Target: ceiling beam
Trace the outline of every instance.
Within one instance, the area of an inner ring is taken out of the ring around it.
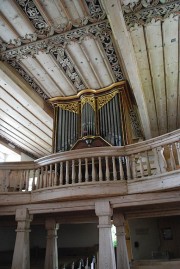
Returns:
[[[134,93],[138,107],[143,128],[146,139],[150,138],[152,137],[151,133],[150,122],[144,95],[142,84],[140,79],[139,72],[136,60],[132,43],[129,32],[127,30],[124,19],[121,7],[120,0],[111,0],[113,1],[105,0],[101,0],[108,17],[111,27],[116,45],[118,52],[124,68],[125,74],[127,78]]]

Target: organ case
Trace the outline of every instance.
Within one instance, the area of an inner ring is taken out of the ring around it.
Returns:
[[[89,89],[80,91],[77,95],[72,96],[51,98],[50,101],[55,107],[54,134],[54,140],[53,150],[54,152],[67,151],[75,148],[79,148],[95,146],[106,146],[108,145],[119,146],[132,143],[138,138],[142,138],[142,134],[139,121],[135,102],[129,92],[126,82],[122,81],[114,84],[108,87],[98,90]]]

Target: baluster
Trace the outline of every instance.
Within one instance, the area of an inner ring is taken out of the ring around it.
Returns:
[[[59,183],[61,185],[63,185],[63,162],[60,162],[60,170]]]
[[[167,164],[163,154],[164,148],[165,147],[160,147],[162,146],[156,148],[157,152],[159,166],[160,168],[160,172],[162,173],[166,172]]]
[[[32,186],[32,190],[35,190],[36,186],[35,185],[35,177],[36,171],[37,170],[33,169],[33,175]]]
[[[131,156],[132,168],[132,178],[135,179],[137,178],[137,174],[136,167],[135,155],[134,154]]]
[[[88,263],[88,259],[87,257],[86,262],[85,269],[89,269]]]
[[[40,187],[40,168],[38,168],[37,171],[37,188],[35,189],[39,189]]]
[[[28,170],[26,171],[25,172],[26,176],[26,180],[25,183],[26,181],[25,186],[25,190],[28,191],[29,187],[29,172],[31,171]]]
[[[148,176],[151,176],[151,168],[149,158],[148,151],[146,151],[146,155],[147,165],[147,172]]]
[[[180,164],[180,143],[178,142],[176,142],[175,145],[177,155],[178,161],[179,166]]]
[[[48,187],[51,187],[52,185],[52,164],[50,164],[50,169],[49,182]]]
[[[66,174],[65,178],[66,180],[66,184],[69,184],[69,161],[66,161]]]
[[[78,178],[79,183],[83,182],[82,181],[82,172],[81,167],[82,163],[80,158],[79,160],[79,165]]]
[[[92,157],[92,181],[95,181],[96,179],[96,171],[95,166],[94,157]]]
[[[156,148],[152,149],[152,150],[154,154],[154,164],[156,168],[156,174],[160,174],[161,173],[161,169],[160,168],[158,155],[157,148]]]
[[[102,181],[103,179],[102,166],[101,157],[98,157],[99,163],[99,181]]]
[[[139,160],[140,166],[140,176],[143,177],[144,177],[144,169],[143,164],[142,157],[140,153],[138,153]]]
[[[120,176],[120,180],[124,180],[125,176],[124,178],[124,172],[123,168],[122,159],[123,158],[119,157],[119,168]]]
[[[129,156],[126,156],[126,164],[127,176],[127,180],[131,179],[130,166]]]
[[[171,145],[173,144],[169,145],[170,157],[171,169],[174,170],[176,169],[176,164],[173,151],[173,145]]]
[[[96,269],[96,259],[94,255],[92,260],[90,269]]]
[[[73,261],[71,269],[76,269],[74,267],[74,263]]]
[[[116,167],[115,158],[113,155],[112,159],[113,167],[113,180],[115,180],[116,182],[117,178],[117,172]]]
[[[23,175],[25,171],[21,171],[20,177],[19,190],[20,191],[22,191],[22,182],[24,182],[23,178],[24,180],[24,176]]]
[[[46,164],[45,169],[44,183],[43,185],[44,189],[46,187],[48,187],[48,167]]]
[[[43,186],[42,187],[43,177],[43,167],[41,167],[40,181],[40,186],[38,187],[42,188]]]
[[[105,159],[106,167],[106,180],[109,181],[110,179],[110,174],[109,167],[108,158],[106,155]]]
[[[55,163],[55,167],[54,176],[54,181],[53,185],[56,186],[57,186],[57,163]]]
[[[88,158],[85,158],[85,181],[88,182],[89,181],[89,177],[88,166]]]
[[[75,184],[75,175],[76,177],[75,172],[75,162],[76,161],[72,160],[72,184]]]

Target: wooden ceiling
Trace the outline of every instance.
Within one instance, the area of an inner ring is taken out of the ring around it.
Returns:
[[[79,91],[86,88],[99,89],[110,85],[115,82],[126,79],[134,92],[144,132],[146,138],[159,135],[180,128],[179,54],[180,50],[179,40],[180,36],[179,8],[178,1],[164,0],[111,0],[28,0],[0,0],[1,57],[0,84],[0,140],[12,144],[21,150],[36,158],[50,154],[52,149],[53,110],[47,101],[50,97],[74,95]]]

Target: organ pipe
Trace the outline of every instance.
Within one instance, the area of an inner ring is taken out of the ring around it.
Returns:
[[[86,89],[74,96],[50,98],[50,102],[56,107],[55,113],[55,117],[57,120],[55,124],[54,136],[54,152],[70,150],[81,139],[90,137],[94,139],[98,136],[107,141],[109,145],[120,146],[125,144],[132,143],[134,134],[133,128],[140,128],[140,123],[138,127],[138,120],[137,118],[135,124],[126,124],[126,120],[130,118],[130,114],[135,106],[134,101],[130,97],[127,86],[125,82],[119,82],[103,89],[97,90]]]

